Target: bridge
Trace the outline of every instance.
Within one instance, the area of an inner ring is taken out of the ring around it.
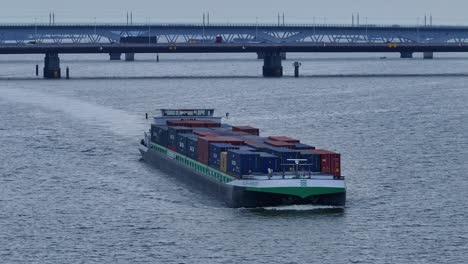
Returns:
[[[259,58],[264,59],[263,76],[282,76],[281,60],[287,52],[399,52],[402,58],[411,58],[414,52],[423,52],[426,59],[432,59],[434,52],[466,52],[468,44],[468,26],[434,26],[368,25],[321,25],[315,24],[305,25],[227,24],[5,24],[0,26],[0,54],[25,54],[40,53],[45,54],[44,78],[60,78],[60,60],[58,54],[63,53],[108,53],[111,60],[120,60],[122,52],[126,54],[126,60],[133,60],[135,53],[181,53],[246,52],[258,53]],[[123,38],[138,37],[142,43],[120,43]],[[220,38],[222,43],[215,43]]]
[[[345,43],[334,43],[330,44],[322,43],[293,43],[289,44],[277,43],[220,43],[200,44],[180,43],[182,44],[166,43],[154,43],[142,44],[120,43],[100,43],[80,44],[67,43],[63,44],[6,44],[0,45],[0,54],[45,54],[44,73],[44,78],[60,78],[61,72],[59,54],[76,53],[76,54],[85,53],[95,54],[100,53],[118,54],[123,53],[262,53],[264,56],[263,75],[266,77],[281,77],[283,72],[281,54],[287,52],[396,52],[405,53],[420,52],[432,54],[434,52],[468,52],[468,44],[456,43],[437,44],[425,43],[357,43],[353,44]]]
[[[401,43],[465,43],[468,39],[468,26],[449,26],[415,25],[411,26],[389,25],[333,25],[315,24],[295,25],[285,24],[281,25],[261,24],[2,24],[0,28],[0,43],[10,42],[17,43],[22,43],[30,41],[49,42],[58,44],[66,42],[75,43],[82,43],[119,42],[121,37],[136,36],[153,36],[161,43],[186,43],[192,40],[207,42],[213,42],[217,36],[221,36],[225,42],[232,43],[259,42],[266,43],[384,43],[390,42]]]

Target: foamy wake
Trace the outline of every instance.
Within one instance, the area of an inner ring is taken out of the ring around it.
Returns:
[[[0,88],[0,97],[8,101],[33,105],[46,109],[63,112],[71,117],[81,120],[86,124],[100,126],[107,129],[111,132],[122,136],[131,137],[140,136],[148,127],[147,121],[141,116],[130,114],[124,111],[79,100],[62,96],[25,89]]]

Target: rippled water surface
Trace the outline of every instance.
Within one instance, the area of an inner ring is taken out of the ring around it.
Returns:
[[[71,68],[73,80],[45,81],[34,77],[34,65],[42,62],[42,56],[1,56],[0,63],[0,263],[465,263],[468,256],[468,85],[468,58],[448,58],[402,60],[392,57],[382,61],[378,55],[359,55],[292,55],[284,64],[286,76],[292,75],[292,64],[298,57],[303,63],[302,78],[263,79],[259,76],[262,64],[251,55],[162,55],[160,64],[150,55],[137,56],[137,62],[109,62],[105,56],[62,56],[62,66]],[[220,114],[230,112],[232,124],[258,126],[265,135],[288,135],[319,147],[342,152],[342,172],[347,177],[348,197],[346,208],[299,206],[240,209],[228,209],[219,201],[139,161],[138,140],[149,125],[143,115],[164,107],[215,107]]]

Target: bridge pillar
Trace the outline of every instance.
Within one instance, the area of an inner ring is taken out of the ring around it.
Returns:
[[[265,52],[264,55],[263,76],[266,77],[281,77],[283,76],[283,72],[282,61],[280,52]]]
[[[264,59],[265,57],[265,52],[257,52],[257,59]],[[286,60],[287,56],[286,58],[286,52],[281,52],[279,53],[280,55],[282,60]]]
[[[400,58],[413,58],[413,52],[400,52]]]
[[[121,60],[121,53],[109,53],[110,58],[111,62],[113,60]]]
[[[49,79],[60,79],[61,77],[60,59],[57,53],[47,53],[44,60],[44,67],[43,72],[44,78]]]
[[[265,53],[263,52],[257,52],[257,59],[264,59],[265,57]]]
[[[433,59],[434,57],[434,56],[433,52],[424,52],[423,54],[423,58],[426,59]]]
[[[134,61],[135,59],[135,53],[125,53],[125,61]]]

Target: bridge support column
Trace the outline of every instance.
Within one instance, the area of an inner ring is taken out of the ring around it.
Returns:
[[[125,53],[125,61],[134,61],[135,59],[135,53]]]
[[[111,62],[113,60],[121,60],[121,53],[109,53],[110,58]]]
[[[257,52],[257,59],[264,59],[265,57],[265,52]],[[282,60],[286,60],[287,56],[286,58],[286,52],[281,52],[279,53],[280,55]]]
[[[265,52],[264,55],[263,76],[266,77],[282,77],[283,75],[283,69],[281,60],[281,56],[279,52]]]
[[[433,59],[434,57],[434,56],[433,52],[424,52],[423,54],[423,58],[426,59]]]
[[[60,79],[61,77],[60,59],[57,53],[47,53],[44,60],[44,67],[43,72],[44,78],[49,79]]]
[[[264,59],[265,57],[265,53],[263,52],[257,52],[257,59]]]
[[[413,58],[413,52],[401,52],[400,54],[400,58]]]

